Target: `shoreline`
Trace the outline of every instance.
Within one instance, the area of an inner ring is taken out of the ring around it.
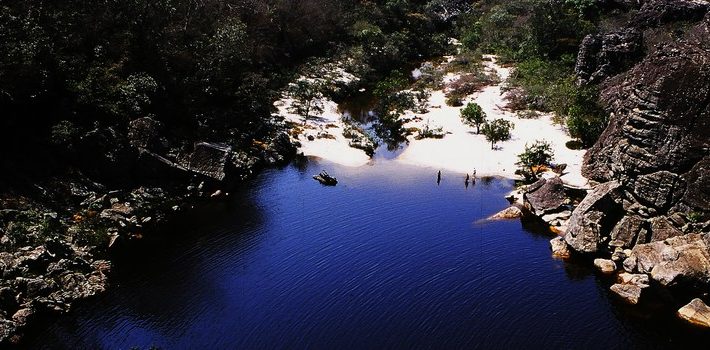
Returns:
[[[476,172],[477,176],[491,176],[520,179],[515,173],[518,154],[523,152],[526,144],[539,140],[550,142],[555,153],[554,163],[568,165],[561,178],[566,185],[581,188],[588,188],[588,180],[582,176],[581,169],[585,150],[572,150],[566,147],[566,143],[572,140],[561,126],[554,124],[551,113],[540,114],[535,119],[521,119],[514,112],[504,109],[507,97],[501,88],[511,73],[511,68],[498,65],[495,56],[485,55],[484,65],[487,70],[495,73],[501,78],[499,83],[487,86],[463,99],[464,104],[474,101],[481,106],[489,120],[501,118],[513,122],[515,126],[511,133],[511,139],[497,144],[494,151],[483,135],[475,135],[475,129],[461,122],[460,112],[463,107],[453,107],[446,105],[445,88],[432,91],[428,100],[429,110],[426,114],[407,111],[402,117],[409,121],[404,124],[404,128],[442,127],[446,135],[441,139],[416,139],[412,136],[407,136],[407,142],[393,161],[438,170],[465,174]],[[351,147],[348,139],[342,136],[346,126],[335,102],[325,99],[323,104],[325,111],[316,118],[309,119],[304,125],[302,134],[292,134],[292,138],[300,143],[299,151],[305,155],[324,159],[337,164],[352,167],[360,167],[374,161],[361,150]],[[289,111],[291,99],[285,98],[275,103],[280,115],[288,122],[303,124],[303,118]],[[443,78],[446,83],[456,80],[460,75],[449,73]]]

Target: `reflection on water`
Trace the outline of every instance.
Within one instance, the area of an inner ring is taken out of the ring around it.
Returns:
[[[268,171],[233,195],[230,203],[205,208],[167,229],[165,240],[119,258],[111,291],[83,304],[36,336],[31,348],[64,349],[97,348],[114,349],[156,346],[166,349],[295,349],[532,348],[634,348],[679,347],[694,341],[707,344],[709,336],[681,325],[668,309],[626,308],[608,293],[608,280],[597,276],[587,262],[567,263],[550,257],[547,233],[526,229],[519,220],[475,224],[508,205],[503,196],[513,187],[510,180],[492,179],[465,188],[463,174],[443,173],[439,187],[436,183],[436,171],[381,160],[367,167],[345,168],[325,163]],[[338,187],[324,187],[310,178],[324,167],[339,179]]]

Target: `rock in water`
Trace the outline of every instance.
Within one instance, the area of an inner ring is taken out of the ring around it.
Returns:
[[[710,309],[700,298],[694,299],[688,304],[679,309],[677,313],[680,318],[690,323],[703,327],[710,328]]]
[[[571,254],[567,244],[562,237],[557,237],[550,240],[551,249],[552,251],[552,255],[557,257],[564,258],[568,258]]]
[[[629,284],[615,284],[611,286],[610,290],[619,296],[626,301],[631,304],[637,304],[641,296],[643,288],[637,285]]]
[[[622,298],[627,302],[631,304],[636,304],[638,303],[644,289],[649,287],[649,277],[645,274],[632,274],[623,272],[618,275],[618,283],[611,286],[610,290]]]
[[[523,212],[517,207],[513,206],[511,206],[490,217],[489,216],[489,220],[498,220],[513,219],[520,218],[523,216]]]
[[[606,259],[595,259],[594,261],[594,265],[603,273],[608,274],[612,273],[617,270],[616,269],[617,267],[614,261]]]

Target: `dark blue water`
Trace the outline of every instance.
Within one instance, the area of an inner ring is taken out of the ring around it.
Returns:
[[[267,172],[235,193],[229,203],[207,207],[193,213],[169,229],[162,241],[117,260],[111,291],[77,306],[74,312],[59,319],[33,338],[31,347],[59,349],[124,349],[155,346],[167,349],[339,349],[602,348],[641,348],[680,345],[707,335],[680,325],[665,309],[626,308],[607,293],[609,283],[594,274],[585,263],[569,263],[551,258],[548,243],[550,236],[526,229],[519,221],[479,223],[482,219],[506,207],[504,196],[514,185],[508,180],[481,181],[466,190],[461,175],[445,173],[441,185],[435,184],[435,170],[401,166],[383,159],[372,166],[354,169],[314,162],[302,169],[295,166]],[[324,167],[341,181],[337,187],[323,187],[310,177]]]

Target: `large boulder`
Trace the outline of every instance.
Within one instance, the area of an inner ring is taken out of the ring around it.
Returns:
[[[608,235],[623,214],[623,209],[619,203],[621,184],[615,181],[612,181],[596,186],[593,190],[579,205],[574,211],[570,220],[569,229],[565,237],[566,242],[576,251],[586,253],[596,253],[600,248],[602,241],[608,239]]]
[[[615,225],[610,234],[610,245],[623,248],[631,248],[638,242],[645,243],[646,232],[645,227],[646,221],[638,216],[634,215],[630,215],[624,217]]]
[[[543,178],[529,186],[523,195],[524,202],[528,208],[534,215],[541,216],[551,213],[562,211],[568,208],[563,207],[567,199],[563,182],[559,177],[553,177],[548,179]]]
[[[641,273],[649,273],[652,279],[664,286],[671,286],[681,283],[701,285],[706,285],[710,283],[710,233],[702,234],[689,234],[646,244],[640,244],[634,247],[630,256],[624,263],[624,267],[632,269]]]
[[[194,149],[187,160],[187,168],[191,171],[196,173],[218,181],[222,181],[227,177],[231,167],[233,166],[232,161],[233,154],[230,146],[223,144],[217,143],[199,142],[194,145]]]

